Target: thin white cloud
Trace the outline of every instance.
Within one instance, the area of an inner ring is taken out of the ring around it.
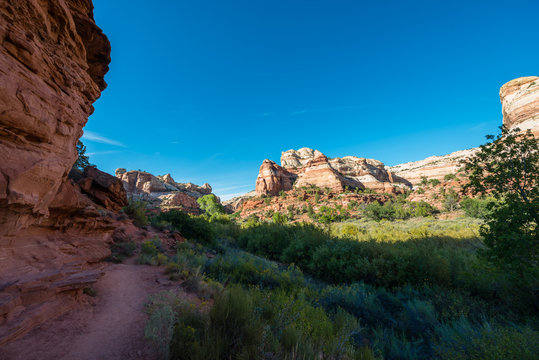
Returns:
[[[84,131],[84,135],[83,133],[82,139],[95,142],[122,147],[127,147],[127,146],[120,142],[102,136],[94,132],[90,131]]]
[[[109,150],[111,151],[104,151],[92,152],[85,154],[89,156],[105,155],[114,153],[118,153],[120,151],[113,150]]]
[[[215,186],[214,191],[221,192],[227,192],[233,190],[243,189],[252,188],[253,186],[253,184],[249,184],[247,185],[243,185],[224,187],[225,188],[216,187]]]
[[[248,192],[236,192],[236,193],[218,194],[219,198],[220,196],[221,201],[224,201],[232,199],[232,198],[246,194]]]
[[[353,109],[367,108],[378,107],[388,106],[390,104],[366,104],[362,105],[351,105],[336,107],[315,108],[309,109],[302,109],[297,111],[293,111],[289,113],[289,115],[294,116],[301,115],[306,113],[317,112],[326,112]]]

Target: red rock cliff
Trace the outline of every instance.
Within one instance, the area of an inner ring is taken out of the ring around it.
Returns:
[[[1,0],[0,5],[0,305],[0,345],[22,334],[41,322],[64,311],[84,287],[99,277],[99,272],[92,264],[106,257],[109,252],[106,242],[112,229],[110,221],[102,217],[96,206],[67,176],[76,158],[75,144],[82,134],[82,129],[93,110],[92,104],[106,87],[104,79],[110,60],[110,44],[93,19],[93,6],[90,0]]]

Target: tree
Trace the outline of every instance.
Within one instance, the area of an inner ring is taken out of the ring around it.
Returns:
[[[458,196],[456,192],[453,188],[451,188],[447,191],[445,195],[444,203],[443,205],[446,211],[451,212],[457,210],[458,206]]]
[[[197,202],[202,210],[203,210],[210,216],[214,215],[225,214],[224,208],[217,198],[214,194],[207,194],[197,199]]]
[[[87,166],[91,166],[90,161],[89,163],[89,158],[86,154],[85,156],[86,151],[86,147],[82,142],[81,140],[78,140],[76,146],[78,157],[72,168],[73,169],[84,170]]]
[[[497,200],[488,204],[489,210],[485,216],[486,222],[481,229],[481,233],[488,248],[484,253],[488,259],[516,272],[522,277],[531,276],[537,272],[539,257],[539,239],[537,229],[539,221],[539,153],[538,141],[529,130],[525,134],[518,129],[510,130],[502,126],[500,135],[496,136],[490,135],[486,138],[491,141],[480,147],[479,151],[473,156],[464,162],[464,168],[468,175],[469,182],[464,189],[469,189],[475,194],[489,194]]]

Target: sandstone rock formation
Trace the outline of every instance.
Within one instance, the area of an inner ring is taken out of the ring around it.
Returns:
[[[118,211],[128,204],[126,192],[122,182],[117,178],[107,173],[101,171],[94,167],[90,166],[84,169],[83,178],[77,182],[83,193],[87,195],[91,200],[109,210]]]
[[[291,190],[296,179],[297,175],[288,171],[274,162],[266,159],[263,162],[259,170],[259,174],[256,181],[256,193],[263,194],[278,195],[280,191],[286,191]]]
[[[286,191],[299,187],[312,185],[322,188],[329,188],[336,192],[342,192],[347,188],[367,188],[382,192],[394,192],[400,187],[405,187],[409,185],[405,180],[394,176],[387,170],[382,162],[375,160],[348,156],[341,158],[328,159],[321,151],[305,148],[297,150],[289,150],[281,154],[281,166],[270,160],[264,160],[259,172],[256,184],[256,192],[260,195],[264,194],[275,195],[282,191]]]
[[[510,81],[502,86],[500,90],[500,99],[502,104],[503,124],[510,128],[517,127],[522,130],[526,130],[530,129],[535,136],[539,137],[539,76],[529,76],[527,77],[521,77]]]
[[[249,192],[244,194],[225,201],[223,203],[226,212],[229,213],[233,213],[242,207],[245,202],[252,198],[256,196],[257,194],[255,190]]]
[[[115,172],[117,178],[122,182],[128,197],[139,198],[149,202],[150,205],[156,207],[180,209],[193,214],[200,214],[201,210],[196,200],[200,197],[212,193],[212,187],[207,183],[201,186],[190,183],[179,183],[175,182],[171,175],[167,174],[163,176],[155,176],[147,172],[141,171],[127,171],[123,168],[119,168]]]
[[[0,130],[0,261],[0,345],[24,333],[41,322],[66,310],[82,292],[82,288],[96,280],[100,272],[93,264],[108,256],[110,252],[107,242],[111,235],[113,227],[110,219],[98,211],[97,207],[67,176],[77,156],[75,145],[89,116],[93,111],[92,104],[106,86],[104,79],[110,60],[110,43],[94,22],[91,0],[60,0],[38,1],[3,0],[0,4]],[[106,199],[98,191],[111,191],[96,175],[88,191],[106,203]],[[106,206],[121,202],[117,197]]]
[[[423,177],[427,177],[429,180],[434,179],[443,180],[445,176],[450,174],[457,175],[461,169],[461,161],[473,155],[477,151],[477,147],[472,149],[458,151],[447,155],[439,156],[432,156],[422,160],[405,163],[389,167],[390,171],[396,175],[407,180],[415,186],[421,183]]]

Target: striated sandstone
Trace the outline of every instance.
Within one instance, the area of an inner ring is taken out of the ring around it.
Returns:
[[[256,181],[256,193],[263,194],[278,195],[280,191],[287,191],[292,189],[294,181],[297,177],[297,175],[276,164],[276,163],[270,160],[264,160],[259,170],[259,174]]]
[[[48,207],[67,175],[77,156],[75,146],[89,115],[94,111],[92,105],[105,87],[104,77],[110,61],[110,43],[93,21],[91,1],[53,0],[44,2],[35,0],[24,1],[4,0],[0,6],[0,95],[0,152],[2,156],[0,171],[0,233],[6,233],[27,227],[48,215]]]
[[[407,180],[415,186],[419,184],[424,176],[429,179],[434,179],[443,180],[446,175],[453,174],[458,174],[461,169],[461,161],[473,155],[477,151],[477,147],[472,149],[458,151],[447,155],[439,156],[432,156],[422,160],[400,164],[390,167],[389,168],[392,173]]]
[[[94,167],[90,166],[85,169],[83,175],[84,177],[77,182],[83,193],[96,203],[111,211],[118,211],[128,204],[126,192],[121,181],[117,178],[107,173],[101,171]]]
[[[95,264],[110,254],[108,243],[114,227],[110,218],[102,216],[96,205],[67,176],[77,156],[75,145],[89,116],[93,111],[92,105],[106,86],[104,79],[110,60],[110,43],[93,21],[92,4],[90,0],[3,0],[0,5],[0,137],[0,249],[0,345],[25,333],[42,322],[67,310],[82,293],[82,288],[95,281],[101,273]],[[104,192],[98,196],[97,186],[105,185],[95,178],[88,190],[106,202],[102,194],[112,189],[99,189]],[[117,196],[110,205],[121,201]]]
[[[256,185],[256,191],[258,195],[266,194],[275,195],[282,191],[287,191],[298,187],[314,185],[323,188],[329,188],[336,192],[342,192],[347,188],[352,189],[357,188],[361,189],[368,188],[376,191],[393,193],[397,191],[399,187],[410,187],[409,183],[405,180],[392,174],[387,170],[382,162],[372,159],[368,159],[351,156],[340,158],[329,159],[320,151],[307,148],[296,150],[289,150],[281,154],[281,166],[270,160],[264,160],[259,172]]]
[[[151,207],[161,207],[171,209],[179,209],[194,214],[200,214],[201,210],[196,200],[201,197],[212,193],[212,189],[210,185],[206,183],[201,186],[196,185],[192,183],[179,183],[175,182],[171,175],[167,174],[163,176],[155,176],[149,173],[142,171],[127,171],[123,168],[120,168],[115,171],[116,176],[123,184],[128,197],[140,198],[148,202]]]
[[[526,130],[530,129],[535,136],[539,137],[539,77],[535,76],[529,76],[527,77],[521,77],[510,81],[502,86],[500,90],[500,99],[502,104],[503,124],[510,128],[517,127],[522,130]]]

